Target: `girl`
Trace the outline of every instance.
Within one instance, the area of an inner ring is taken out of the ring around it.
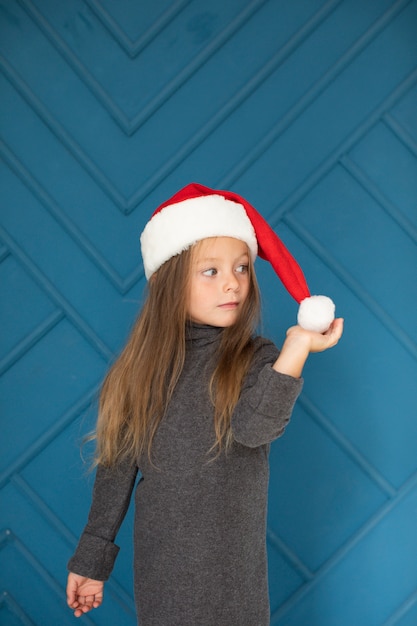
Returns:
[[[190,184],[157,209],[140,236],[145,272],[149,282],[146,302],[124,350],[107,375],[101,393],[97,431],[97,470],[89,519],[69,566],[67,601],[77,618],[102,604],[104,582],[110,575],[119,548],[113,543],[127,509],[138,472],[140,476],[135,493],[134,570],[136,613],[141,626],[263,626],[269,624],[266,552],[266,521],[269,444],[283,433],[302,385],[301,373],[308,354],[335,346],[341,336],[343,320],[335,320],[325,333],[302,329],[299,325],[289,329],[281,353],[272,343],[253,334],[258,320],[259,296],[253,263],[257,253],[270,260],[290,293],[299,300],[309,295],[301,270],[272,230],[248,202],[236,194]]]

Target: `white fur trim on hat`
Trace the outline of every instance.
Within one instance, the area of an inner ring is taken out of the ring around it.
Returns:
[[[140,238],[142,255],[145,272],[147,280],[164,263],[169,259],[185,250],[198,241],[208,237],[217,237],[224,236],[239,239],[247,243],[253,260],[256,258],[258,248],[255,232],[243,206],[216,194],[187,199],[167,206],[155,213],[145,227]]]

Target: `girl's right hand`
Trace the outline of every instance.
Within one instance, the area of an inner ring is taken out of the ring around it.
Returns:
[[[101,604],[103,599],[103,592],[104,582],[92,579],[70,572],[68,577],[67,586],[67,603],[70,608],[74,610],[75,617],[79,617],[94,608],[98,608]]]

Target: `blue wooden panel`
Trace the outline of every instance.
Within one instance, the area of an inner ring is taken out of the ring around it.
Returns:
[[[378,197],[378,201],[415,239],[417,224],[417,214],[413,200],[417,192],[417,167],[412,143],[417,140],[417,129],[411,128],[403,133],[401,129],[406,127],[407,122],[406,116],[394,107],[354,148],[349,155],[353,161],[367,177],[366,184],[371,192],[382,194]],[[407,105],[415,110],[417,106],[417,92],[414,88],[408,95]],[[396,154],[395,162],[386,155]],[[415,139],[412,135],[414,129]],[[406,141],[409,135],[410,141]]]
[[[415,589],[416,572],[415,557],[417,547],[416,543],[415,522],[416,492],[412,494],[406,493],[397,499],[394,508],[391,504],[381,511],[385,515],[371,519],[355,542],[351,542],[346,555],[327,570],[323,569],[311,584],[307,584],[306,589],[293,598],[289,609],[278,623],[293,626],[312,623],[324,626],[333,626],[336,618],[338,624],[346,626],[356,623],[378,626],[385,623],[386,616],[392,614],[403,598],[411,596]],[[382,589],[384,593],[377,597],[374,592]],[[401,576],[397,575],[401,569]]]
[[[2,376],[0,382],[0,392],[4,414],[14,418],[2,423],[2,428],[0,472],[6,472],[9,465],[15,462],[45,431],[53,426],[57,417],[65,412],[75,398],[80,397],[89,391],[93,385],[97,384],[104,371],[104,363],[97,353],[84,341],[67,321],[62,321],[45,335],[12,366]],[[18,437],[12,447],[9,442],[14,440],[18,433]]]
[[[2,286],[2,293],[8,296],[2,298],[0,305],[1,309],[2,329],[0,340],[0,361],[17,348],[19,344],[33,335],[38,327],[42,328],[48,321],[52,323],[59,316],[59,312],[50,300],[31,278],[23,271],[21,267],[12,256],[8,255],[0,265],[0,282]]]
[[[272,626],[413,626],[417,621],[417,551],[415,525],[417,513],[417,342],[415,318],[417,298],[417,0],[213,0],[119,0],[0,0],[0,125],[2,140],[0,239],[0,390],[1,398],[0,483],[0,622],[9,625],[74,623],[64,599],[65,565],[87,516],[92,479],[80,454],[81,439],[94,425],[98,385],[109,362],[122,345],[138,309],[145,283],[139,255],[139,233],[154,208],[189,180],[232,189],[247,196],[272,223],[299,260],[313,290],[332,294],[347,324],[343,342],[333,351],[312,357],[306,367],[304,390],[287,433],[272,449],[268,544]],[[122,547],[103,608],[82,620],[87,624],[133,626],[131,509],[117,539]],[[264,301],[264,332],[280,344],[287,327],[294,323],[296,308],[265,262],[256,262]]]
[[[270,463],[273,475],[286,477],[285,481],[272,486],[269,522],[271,529],[276,532],[311,571],[317,571],[385,502],[387,497],[356,459],[351,456],[325,429],[305,412],[298,408],[294,422],[286,438],[275,445]],[[293,493],[298,493],[297,507],[293,506]]]

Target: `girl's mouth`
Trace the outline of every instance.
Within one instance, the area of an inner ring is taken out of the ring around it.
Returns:
[[[236,309],[239,303],[235,301],[234,302],[230,302],[219,305],[219,308],[226,309]]]

